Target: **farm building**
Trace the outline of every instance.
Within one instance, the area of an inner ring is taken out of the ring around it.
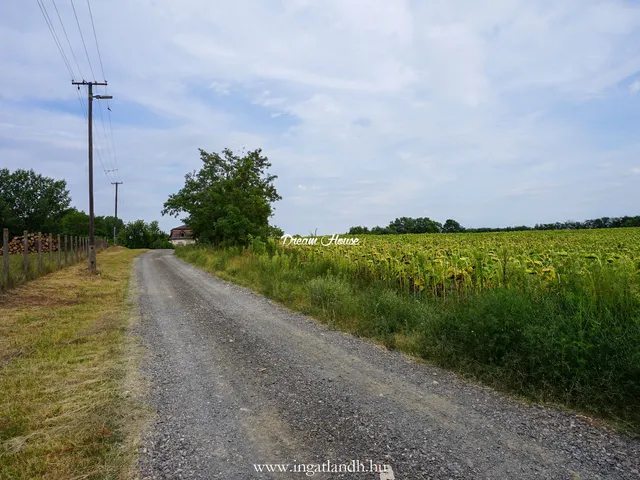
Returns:
[[[194,244],[195,240],[192,234],[192,230],[185,225],[180,226],[172,229],[170,235],[169,241],[176,246],[181,245],[185,245]]]

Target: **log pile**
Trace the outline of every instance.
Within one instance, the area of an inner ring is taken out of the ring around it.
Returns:
[[[24,254],[24,236],[16,236],[8,243],[9,254]],[[37,233],[35,234],[27,234],[28,253],[38,253],[38,248],[37,241],[38,237]],[[44,254],[49,252],[49,236],[44,234],[41,236],[42,246],[42,253]],[[57,237],[53,236],[51,240],[52,246],[52,251],[57,252],[58,246]],[[2,249],[0,249],[0,256],[3,254]]]

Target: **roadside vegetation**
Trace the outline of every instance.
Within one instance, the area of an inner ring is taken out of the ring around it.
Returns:
[[[324,242],[280,241],[282,231],[269,224],[274,202],[280,200],[273,183],[277,177],[267,172],[271,165],[260,149],[238,155],[227,149],[220,154],[199,150],[203,168],[186,175],[184,187],[165,201],[163,213],[179,217],[191,228],[199,245],[177,248],[176,255],[219,276],[250,287],[297,310],[318,317],[334,327],[369,338],[507,391],[541,402],[558,403],[614,422],[626,429],[640,433],[640,231],[637,227],[640,217],[604,218],[579,222],[506,228],[495,234],[483,229],[466,230],[452,218],[441,224],[428,218],[397,218],[385,228],[352,227],[350,234],[360,237],[357,245]]]
[[[137,347],[126,334],[132,315],[128,300],[131,268],[134,258],[142,252],[115,247],[98,254],[99,275],[89,275],[83,263],[60,270],[21,286],[0,297],[0,467],[0,478],[14,479],[133,478],[135,474],[133,467],[139,432],[147,413],[138,401],[138,390],[142,382],[136,375]]]
[[[359,246],[282,245],[280,241],[254,239],[249,247],[220,250],[204,246],[181,247],[176,250],[177,256],[217,275],[252,288],[296,310],[316,316],[333,327],[377,341],[505,391],[518,394],[538,402],[556,403],[614,422],[626,430],[640,434],[640,228],[568,231],[457,234],[361,236]]]
[[[9,274],[8,283],[5,284],[4,275],[0,278],[0,292],[21,284],[31,279],[48,274],[58,269],[57,258],[58,253],[55,251],[51,260],[49,260],[49,253],[43,253],[42,258],[42,270],[39,270],[38,263],[38,254],[28,254],[29,260],[28,271],[25,276],[24,263],[24,258],[23,254],[9,255]],[[63,262],[62,268],[66,267]],[[0,271],[3,269],[0,264]]]

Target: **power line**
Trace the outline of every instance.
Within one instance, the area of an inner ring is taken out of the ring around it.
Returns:
[[[106,79],[101,55],[100,51],[97,37],[91,7],[90,2],[91,1],[87,0],[87,3],[90,15],[94,37],[98,54],[102,73],[103,77],[103,80]],[[106,85],[105,88],[106,90]]]
[[[111,115],[111,110],[109,101],[107,100],[108,117],[110,130],[111,148],[109,148],[109,141],[106,137],[106,129],[104,121],[102,108],[100,102],[99,104],[101,119],[105,135],[105,139],[107,146],[110,159],[115,164],[115,171],[119,170],[118,169],[117,154],[116,154]],[[103,63],[96,30],[91,7],[90,0],[87,0],[87,4],[91,21],[93,33],[100,64],[103,79],[106,79]],[[108,97],[108,86],[105,85],[105,92]]]
[[[98,104],[100,115],[101,121],[103,128],[103,134],[105,141],[107,149],[107,153],[110,161],[114,161],[113,160],[109,143],[107,137],[106,129],[104,120],[103,111],[100,101]]]
[[[69,73],[73,81],[75,75],[73,69],[60,40],[43,0],[36,0],[58,50]],[[78,60],[73,49],[57,6],[54,0],[52,1],[69,47],[80,75],[83,76]],[[94,75],[93,69],[83,36],[78,17],[72,0],[71,1],[72,6],[83,44],[92,75]],[[101,150],[97,149],[97,155],[106,176],[110,181],[109,172],[117,171],[117,161],[114,163],[116,168],[108,170],[105,165]],[[109,145],[101,105],[100,107],[103,130],[107,150],[111,158]],[[79,91],[76,91],[78,98],[85,120],[88,120],[88,114],[80,96]],[[92,121],[93,126],[95,127],[95,121]],[[113,143],[113,132],[111,132],[112,140]],[[100,57],[101,67],[102,69],[102,61]]]
[[[111,181],[112,179],[109,174],[112,169],[108,169],[105,165],[104,156],[103,158],[102,152],[102,148],[99,144],[98,147],[95,151],[97,154],[99,160],[104,172],[105,176]],[[94,130],[97,130],[97,126],[94,118],[92,121]],[[94,142],[97,143],[99,142]]]
[[[50,18],[47,12],[45,5],[40,0],[36,0],[47,25],[51,33],[58,50],[61,55],[67,69],[68,70],[72,80],[73,80],[74,76],[73,72],[67,57],[56,33]]]
[[[111,170],[106,168],[100,148],[95,150],[96,152],[104,173],[108,180],[112,180],[108,174],[113,171],[117,171],[117,168]],[[76,91],[79,103],[83,112],[84,117],[88,122],[88,114],[85,106],[82,100],[79,91],[79,87]],[[95,130],[97,130],[94,119],[92,122]]]
[[[111,139],[115,162],[116,170],[118,170],[118,161],[117,156],[114,139],[112,123],[111,118],[111,111],[110,106],[108,100],[107,101],[108,118],[109,122]],[[107,91],[105,86],[105,90],[108,95],[108,89]]]
[[[90,58],[83,35],[79,20],[77,14],[73,0],[70,0],[76,21],[84,48],[85,52],[89,65],[91,73],[93,78],[95,78],[95,75],[92,66]]]
[[[62,26],[63,31],[68,45],[73,57],[76,65],[77,66],[80,77],[83,77],[83,75],[78,61],[69,39],[68,35],[60,14],[57,7],[55,0],[51,0],[53,4],[61,26]]]
[[[86,121],[87,119],[87,112],[83,102],[82,101],[81,96],[80,98],[79,87],[76,91],[80,105],[84,115],[85,119]]]

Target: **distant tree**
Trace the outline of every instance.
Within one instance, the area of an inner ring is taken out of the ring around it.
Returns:
[[[104,216],[95,216],[94,221],[94,232],[95,236],[100,237],[105,237],[109,236],[109,232],[107,228]]]
[[[350,228],[348,234],[351,235],[355,235],[366,234],[370,233],[368,227],[364,226],[355,226]]]
[[[442,231],[443,226],[438,222],[426,217],[422,217],[415,219],[413,229],[411,229],[409,233],[438,233]]]
[[[247,245],[251,238],[269,236],[272,232],[269,225],[269,219],[273,214],[272,203],[281,200],[273,183],[277,176],[266,173],[270,165],[267,157],[262,155],[260,149],[238,156],[228,149],[223,149],[222,154],[208,153],[200,148],[200,156],[203,166],[199,172],[188,173],[185,177],[185,185],[178,193],[170,195],[161,213],[177,216],[186,212],[187,216],[183,220],[192,230],[195,238],[202,242],[218,245]]]
[[[89,233],[89,224],[90,220],[87,214],[72,207],[62,218],[60,223],[61,227],[61,233],[65,235],[76,236],[87,236]]]
[[[474,228],[464,228],[456,221],[448,218],[443,225],[426,217],[418,218],[403,217],[397,218],[386,227],[375,226],[369,230],[365,227],[351,227],[348,234],[356,234],[362,232],[366,232],[377,235],[411,233],[436,233],[441,232],[445,233],[460,232],[475,233],[521,231],[536,230],[569,230],[603,228],[640,227],[640,216],[631,217],[626,216],[622,217],[605,217],[587,220],[581,222],[571,221],[542,224],[536,224],[532,227],[523,225],[497,228],[486,227]]]
[[[68,210],[66,214],[62,217],[60,224],[60,233],[64,235],[89,236],[89,215],[82,211],[73,208]],[[94,234],[98,237],[103,237],[109,240],[113,239],[113,226],[115,222],[115,217],[111,216],[96,216],[94,220]],[[122,219],[118,219],[118,232],[124,228],[124,223]]]
[[[0,170],[0,224],[9,229],[11,235],[20,235],[24,229],[34,232],[39,231],[51,233],[60,233],[60,221],[69,208],[71,200],[67,189],[65,180],[57,180],[37,174],[32,170],[17,169],[13,173],[5,168]]]
[[[447,219],[444,224],[442,230],[443,233],[458,233],[464,231],[464,228],[456,221],[452,219]]]
[[[374,226],[371,230],[370,232],[375,235],[379,235],[391,233],[389,230],[383,227],[378,226]]]
[[[142,220],[136,220],[136,221],[125,224],[123,229],[120,230],[117,237],[119,244],[131,249],[144,248],[156,249],[163,248],[174,248],[168,239],[169,235],[161,231],[157,221],[152,221],[151,223],[147,223]]]
[[[414,230],[415,222],[414,218],[404,217],[400,217],[389,223],[388,230],[392,231],[398,234],[404,234],[411,233],[412,230]]]
[[[104,222],[104,227],[106,231],[106,236],[110,241],[113,237],[114,225],[116,225],[118,232],[124,228],[124,223],[122,219],[118,218],[116,224],[116,220],[114,216],[103,216]]]

